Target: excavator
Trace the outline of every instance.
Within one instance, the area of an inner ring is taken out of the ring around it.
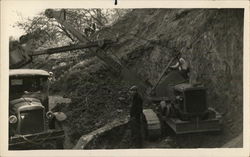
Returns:
[[[59,23],[75,37],[79,40],[78,44],[36,51],[32,51],[27,55],[21,55],[21,53],[10,53],[10,68],[14,68],[18,65],[28,64],[33,56],[66,52],[71,50],[88,49],[88,53],[102,60],[109,69],[116,74],[121,75],[123,79],[138,87],[138,91],[142,96],[146,103],[152,104],[156,104],[157,109],[143,109],[144,119],[144,123],[145,133],[148,139],[153,139],[158,138],[162,135],[164,130],[162,129],[166,125],[172,129],[177,134],[195,133],[202,132],[220,131],[221,129],[222,118],[221,114],[207,104],[206,88],[201,84],[191,84],[178,73],[178,71],[172,71],[168,68],[177,60],[180,55],[179,53],[172,58],[161,73],[155,85],[149,85],[145,80],[141,79],[133,72],[120,62],[118,58],[115,59],[106,52],[108,47],[117,43],[117,39],[108,39],[91,41],[84,35],[69,24],[66,19],[66,10],[63,9],[59,11],[51,9],[47,9],[44,14],[49,18],[54,18]]]

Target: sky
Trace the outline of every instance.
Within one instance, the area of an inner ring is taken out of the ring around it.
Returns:
[[[24,8],[14,8],[13,10],[12,8],[9,14],[9,24],[10,36],[12,36],[16,39],[18,39],[20,36],[25,34],[25,32],[21,29],[17,28],[19,27],[14,27],[15,23],[18,21],[24,21],[37,15],[42,11],[43,11],[47,8],[42,9],[32,8],[26,9],[28,8],[22,9]]]
[[[103,7],[110,8],[110,6],[114,7],[114,1],[112,0],[100,1],[98,3],[94,1],[84,2],[82,0],[78,0],[71,2],[67,0],[16,0],[5,0],[3,4],[2,2],[1,9],[1,14],[3,11],[4,15],[2,14],[5,18],[2,18],[1,21],[5,22],[6,20],[6,25],[4,26],[4,30],[8,32],[8,36],[12,36],[17,39],[22,35],[24,34],[24,31],[16,27],[15,28],[11,27],[18,21],[22,21],[28,18],[29,17],[31,18],[38,14],[42,11],[44,11],[48,8],[82,8],[87,7],[85,8],[90,8],[94,6],[97,8]],[[109,1],[109,3],[106,2]]]

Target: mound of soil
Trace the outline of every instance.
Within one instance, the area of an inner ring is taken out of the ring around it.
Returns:
[[[213,107],[223,114],[224,121],[223,126],[223,131],[221,135],[189,135],[182,137],[176,137],[176,141],[179,142],[180,147],[220,147],[231,139],[242,133],[243,93],[243,25],[244,9],[135,9],[130,12],[111,26],[103,29],[95,34],[101,39],[111,39],[118,38],[118,43],[114,45],[108,50],[108,54],[119,58],[130,70],[135,72],[142,78],[147,80],[152,84],[154,84],[171,57],[178,52],[181,52],[183,57],[189,62],[191,70],[190,77],[192,83],[197,82],[202,82],[207,88],[207,101],[209,106]],[[63,72],[58,68],[53,71],[57,73],[57,80],[52,87],[54,91],[63,93],[72,99],[71,104],[59,108],[68,115],[68,122],[69,134],[72,142],[75,144],[79,137],[100,127],[112,120],[128,114],[129,104],[127,90],[132,84],[122,79],[119,74],[113,74],[105,64],[100,60],[94,57],[80,62],[74,65],[62,68]],[[243,146],[241,141],[239,147]]]

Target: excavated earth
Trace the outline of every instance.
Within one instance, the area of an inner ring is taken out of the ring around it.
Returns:
[[[243,129],[243,29],[244,9],[135,9],[128,13],[118,21],[111,26],[104,28],[95,34],[93,38],[104,39],[114,39],[118,38],[118,42],[110,47],[107,52],[110,55],[115,59],[120,58],[121,62],[138,75],[152,84],[154,84],[162,71],[172,56],[177,52],[181,52],[183,57],[189,62],[191,70],[190,77],[192,83],[197,82],[202,82],[207,88],[207,101],[209,106],[213,107],[223,115],[223,131],[219,134],[192,134],[180,136],[172,136],[172,147],[179,148],[192,148],[221,147],[234,138],[241,134]],[[70,62],[62,58],[57,60],[58,65],[51,59],[43,69],[52,70],[57,78],[52,87],[52,91],[66,96],[71,98],[72,102],[68,104],[60,103],[53,110],[61,110],[67,114],[68,119],[65,123],[67,135],[69,139],[66,148],[72,148],[80,137],[95,130],[116,119],[122,119],[128,115],[129,105],[127,91],[132,84],[123,80],[123,78],[117,74],[113,74],[105,64],[100,59],[94,57],[75,62]],[[100,139],[99,145],[91,146],[91,148],[128,148],[127,141],[128,139],[124,128],[108,133]],[[170,147],[163,141],[168,141],[166,138],[157,142],[148,144],[148,147]],[[242,140],[239,140],[236,145],[229,147],[242,147]],[[120,137],[114,141],[114,136]]]

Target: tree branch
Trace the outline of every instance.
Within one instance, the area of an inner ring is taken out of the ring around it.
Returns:
[[[104,26],[104,24],[97,18],[93,16],[89,10],[86,10],[94,20],[95,20],[102,26]]]
[[[70,38],[74,43],[75,41],[73,38],[68,32],[65,28],[59,25],[56,26],[61,29],[65,34],[66,36]]]

